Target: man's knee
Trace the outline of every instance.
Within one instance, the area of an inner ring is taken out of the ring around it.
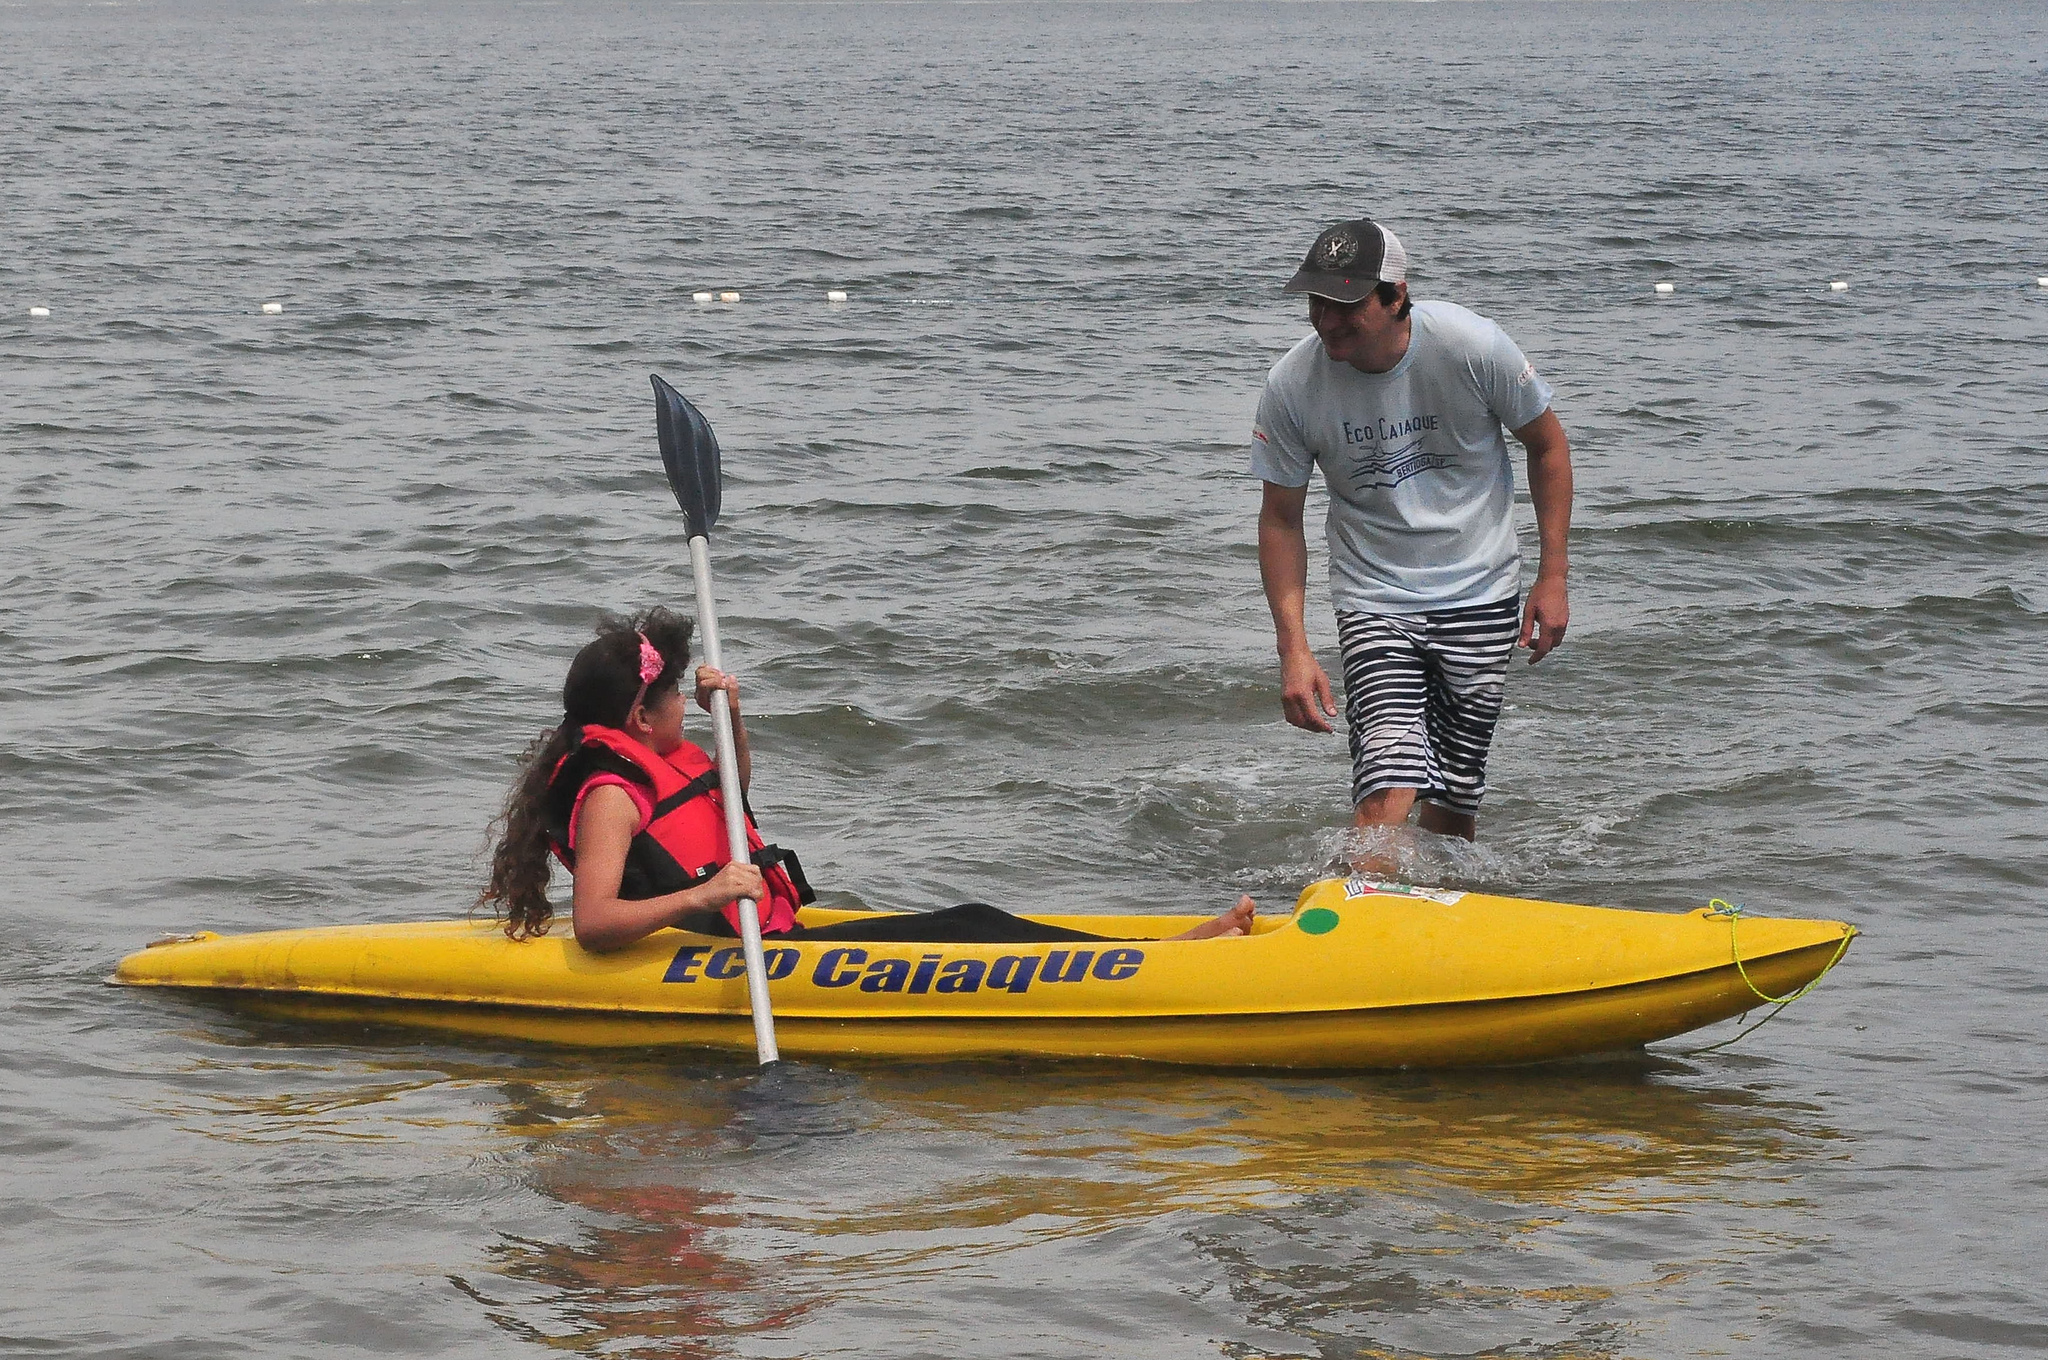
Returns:
[[[1400,825],[1406,822],[1414,805],[1418,791],[1413,788],[1394,787],[1376,790],[1363,796],[1356,805],[1356,823],[1360,826],[1385,825]]]

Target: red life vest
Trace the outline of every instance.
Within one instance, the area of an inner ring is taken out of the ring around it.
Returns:
[[[578,745],[558,763],[550,779],[548,829],[551,849],[573,873],[575,856],[569,845],[570,822],[586,784],[604,773],[628,780],[650,794],[653,807],[649,823],[632,838],[619,891],[621,900],[643,900],[707,883],[731,858],[716,761],[689,741],[664,757],[617,729],[590,724],[581,729]],[[757,908],[763,935],[786,933],[795,926],[798,907],[815,899],[793,853],[765,843],[748,809],[745,817],[751,861],[761,868],[768,894]],[[726,921],[738,932],[738,903],[723,908]]]

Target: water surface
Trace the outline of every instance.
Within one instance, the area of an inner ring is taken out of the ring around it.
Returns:
[[[35,3],[1,7],[0,441],[6,888],[0,1351],[47,1356],[448,1355],[2002,1356],[2048,1349],[2041,926],[2048,864],[2048,545],[2040,13],[2001,5],[895,5]],[[716,554],[730,662],[746,682],[763,818],[839,902],[912,909],[978,897],[1023,910],[1288,904],[1346,820],[1342,747],[1280,723],[1242,449],[1262,373],[1305,326],[1276,288],[1321,223],[1364,210],[1392,222],[1415,256],[1415,287],[1500,319],[1554,383],[1578,471],[1571,640],[1512,683],[1478,853],[1419,862],[1437,880],[1561,899],[1687,910],[1711,898],[1854,921],[1868,933],[1829,984],[1735,1048],[1686,1057],[1725,1026],[1630,1062],[1526,1072],[1299,1078],[1105,1068],[796,1066],[765,1079],[727,1059],[484,1046],[366,1029],[296,1030],[98,983],[119,956],[160,932],[448,916],[474,892],[484,827],[596,609],[689,599],[679,521],[656,464],[646,373],[662,371],[708,412],[730,469]]]

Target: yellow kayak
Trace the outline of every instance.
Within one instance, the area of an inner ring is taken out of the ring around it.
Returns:
[[[1050,915],[1030,918],[1116,938],[1108,942],[1019,945],[768,941],[766,961],[779,1044],[785,1057],[931,1060],[1025,1058],[1141,1060],[1235,1067],[1345,1069],[1513,1064],[1627,1050],[1728,1018],[1808,985],[1834,964],[1857,932],[1844,922],[1620,910],[1351,880],[1310,884],[1289,916],[1261,917],[1250,937],[1195,941],[1164,940],[1206,917],[1147,915]],[[373,1020],[488,1036],[583,1045],[682,1045],[752,1053],[753,1039],[738,942],[665,929],[616,954],[586,953],[566,933],[515,943],[487,919],[173,937],[122,959],[112,982],[196,990],[275,1014],[318,1020]],[[815,928],[863,915],[806,908],[801,921]]]

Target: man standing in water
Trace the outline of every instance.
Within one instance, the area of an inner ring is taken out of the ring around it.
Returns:
[[[1343,656],[1357,826],[1402,825],[1420,800],[1420,827],[1472,840],[1509,659],[1518,642],[1538,662],[1563,639],[1568,619],[1567,546],[1573,480],[1567,438],[1551,407],[1552,391],[1499,325],[1446,301],[1409,302],[1405,251],[1391,230],[1363,218],[1323,230],[1284,292],[1307,295],[1313,330],[1270,370],[1253,430],[1252,470],[1264,483],[1258,536],[1261,576],[1276,630],[1286,720],[1311,732],[1331,732],[1335,709],[1329,680],[1309,647],[1304,622],[1307,553],[1302,515],[1311,468],[1319,465],[1330,493],[1327,529],[1331,586]],[[1519,602],[1520,558],[1513,516],[1513,474],[1503,426],[1525,447],[1540,544],[1539,568],[1525,604]]]

